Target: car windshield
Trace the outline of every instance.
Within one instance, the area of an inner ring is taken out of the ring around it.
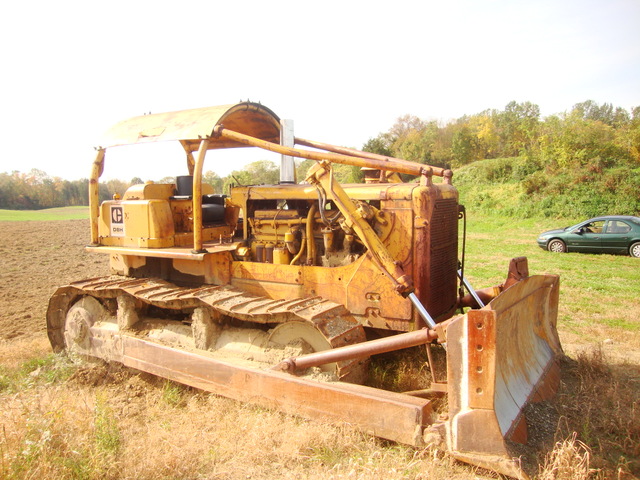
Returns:
[[[572,226],[566,227],[563,229],[566,231],[572,231],[577,229],[586,222],[581,222]]]

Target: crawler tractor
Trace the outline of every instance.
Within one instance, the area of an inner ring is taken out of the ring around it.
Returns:
[[[512,446],[527,442],[527,422],[523,412],[530,403],[552,397],[558,385],[558,359],[562,352],[556,329],[559,278],[552,275],[529,276],[525,258],[512,260],[505,284],[475,291],[464,276],[458,224],[466,217],[449,170],[297,138],[291,125],[262,104],[244,103],[137,117],[115,125],[105,136],[93,164],[89,188],[91,241],[86,250],[109,255],[111,276],[75,282],[59,288],[51,298],[47,313],[48,335],[54,350],[101,358],[239,400],[253,402],[311,418],[350,423],[377,436],[418,447],[439,441],[454,458],[516,477],[525,476]],[[174,183],[148,183],[131,186],[124,195],[100,203],[98,189],[107,151],[120,145],[175,141],[185,150],[186,168]],[[255,147],[283,154],[279,185],[239,185],[218,193],[201,181],[205,158],[213,150],[214,161],[224,161],[226,148]],[[369,359],[380,354],[417,346],[427,351],[430,388],[408,392],[394,392],[367,386]],[[339,163],[363,168],[366,182],[359,184],[340,184],[332,170]],[[296,182],[293,157],[315,160],[303,181]],[[433,352],[446,352],[446,364],[438,371]],[[435,399],[447,397],[445,412],[434,409]]]

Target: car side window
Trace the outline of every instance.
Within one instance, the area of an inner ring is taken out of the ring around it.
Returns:
[[[606,233],[617,234],[622,234],[627,233],[632,229],[626,222],[616,220],[612,220],[607,223]]]
[[[582,227],[582,230],[586,233],[602,233],[604,228],[604,221],[595,221],[587,224]]]

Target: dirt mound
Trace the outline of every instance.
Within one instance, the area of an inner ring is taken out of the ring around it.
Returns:
[[[100,276],[108,274],[108,256],[88,253],[83,249],[89,242],[90,225],[88,220],[67,220],[69,221],[25,222],[0,222],[0,256],[3,260],[3,265],[0,271],[0,303],[2,307],[0,318],[0,340],[19,339],[26,339],[30,337],[46,335],[46,327],[45,316],[48,300],[57,287],[73,281]]]
[[[131,375],[126,369],[118,364],[109,364],[102,362],[97,362],[93,364],[80,366],[68,380],[69,383],[73,384],[97,387],[116,384],[120,385],[128,381]]]

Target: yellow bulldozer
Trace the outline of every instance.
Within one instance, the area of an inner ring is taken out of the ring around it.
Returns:
[[[529,276],[526,258],[513,259],[504,284],[475,291],[465,278],[458,229],[465,216],[449,170],[294,137],[292,124],[259,103],[243,103],[136,117],[119,123],[108,131],[93,163],[89,185],[91,241],[86,250],[109,255],[110,276],[79,281],[59,288],[50,299],[47,315],[48,335],[53,349],[111,361],[221,395],[311,418],[348,423],[379,437],[419,447],[439,442],[454,458],[515,477],[526,477],[513,446],[527,443],[526,406],[554,395],[558,385],[561,348],[556,328],[559,280],[555,275]],[[186,167],[173,183],[148,183],[130,186],[123,196],[100,202],[98,191],[107,151],[120,145],[178,141],[186,156]],[[283,154],[278,185],[239,185],[218,193],[201,180],[206,156],[212,149],[223,160],[225,148],[255,147]],[[367,386],[370,358],[411,347],[425,348],[430,387],[404,393]],[[365,183],[340,184],[333,172],[336,163],[363,168]],[[315,160],[303,181],[296,180],[294,158]],[[445,354],[444,367],[433,360],[436,350]]]

